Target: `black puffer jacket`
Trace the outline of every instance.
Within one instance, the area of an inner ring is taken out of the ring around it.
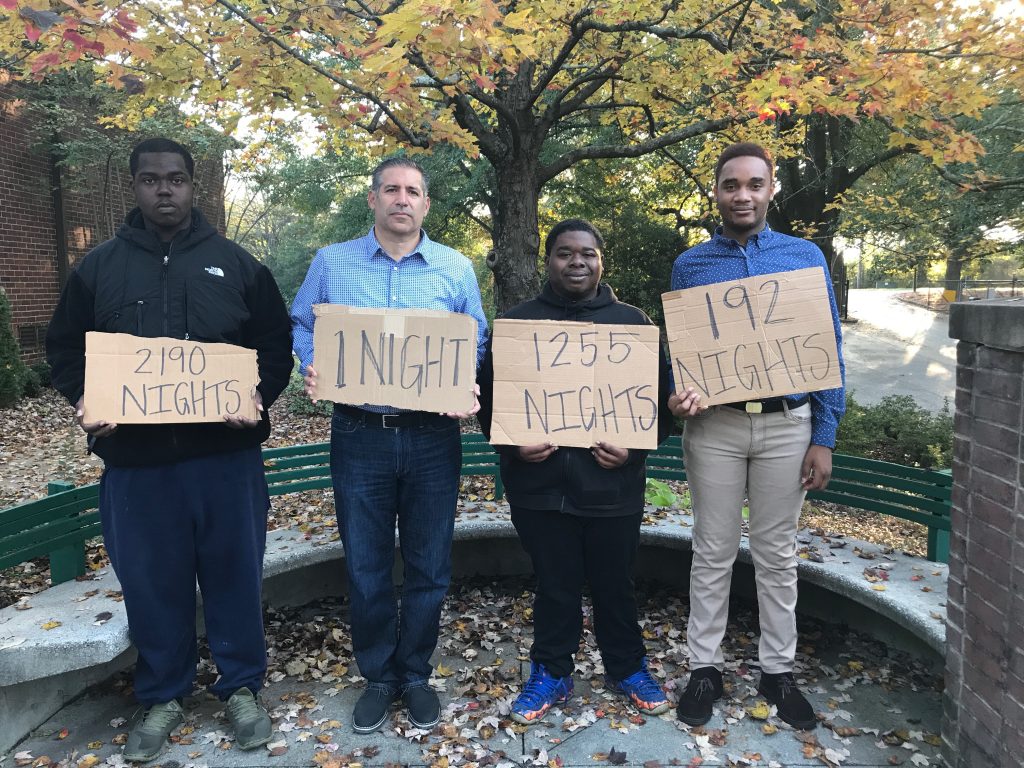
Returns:
[[[600,467],[588,449],[562,447],[546,460],[538,463],[522,462],[514,446],[497,446],[501,459],[501,472],[510,505],[530,509],[555,510],[582,516],[606,517],[636,514],[643,509],[646,477],[645,462],[647,451],[631,449],[625,465],[611,470]],[[596,297],[588,301],[572,301],[560,297],[547,283],[538,297],[513,308],[501,317],[508,319],[557,320],[630,325],[653,325],[643,310],[617,300],[610,286],[601,283]],[[493,366],[490,341],[478,375],[481,407],[478,417],[484,434],[489,438],[493,403]],[[664,441],[670,433],[673,418],[667,408],[669,385],[668,363],[663,353],[658,385],[658,442]]]
[[[94,440],[93,451],[112,466],[149,466],[258,446],[270,434],[267,409],[285,388],[292,366],[290,322],[281,294],[269,270],[238,245],[218,234],[197,209],[193,209],[191,228],[175,235],[165,261],[164,249],[155,234],[146,229],[139,209],[134,209],[114,237],[91,250],[69,277],[47,332],[47,354],[54,386],[74,405],[84,392],[85,333],[94,331],[228,343],[256,350],[264,412],[260,426],[249,429],[233,429],[219,423],[163,425],[120,425],[111,436]]]

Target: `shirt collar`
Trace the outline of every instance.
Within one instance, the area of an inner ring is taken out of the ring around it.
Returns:
[[[386,258],[391,258],[384,250],[376,237],[374,228],[372,227],[368,234],[364,239],[365,243],[365,251],[367,259],[371,259],[379,253]],[[432,242],[423,229],[421,227],[420,232],[420,240],[415,250],[406,256],[410,257],[418,254],[428,265],[431,261],[430,254]]]
[[[766,221],[763,229],[748,238],[747,244],[754,242],[760,243],[770,240],[774,232]],[[723,228],[720,224],[715,230],[714,237],[730,244],[739,244],[733,239],[728,237],[723,234]]]

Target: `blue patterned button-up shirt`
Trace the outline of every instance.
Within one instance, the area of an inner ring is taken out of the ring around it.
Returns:
[[[845,366],[843,358],[840,320],[826,262],[820,249],[808,241],[776,232],[766,226],[762,231],[750,237],[745,246],[723,235],[720,227],[709,241],[690,248],[676,259],[673,266],[671,282],[672,291],[761,275],[820,266],[825,278],[835,333],[841,374],[845,383]],[[845,411],[844,387],[810,393],[812,420],[812,444],[834,448],[839,421]],[[804,392],[785,396],[790,402],[803,398]]]

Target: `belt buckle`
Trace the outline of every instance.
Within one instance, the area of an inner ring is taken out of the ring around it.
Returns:
[[[399,423],[391,424],[387,423],[389,419],[400,419],[401,414],[382,414],[381,424],[382,428],[391,429],[398,429],[400,425]]]
[[[744,409],[746,413],[751,414],[758,414],[762,413],[763,407],[762,403],[759,401],[749,401],[745,403]]]

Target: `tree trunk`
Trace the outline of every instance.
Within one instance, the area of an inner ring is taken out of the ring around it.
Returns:
[[[946,268],[944,286],[944,290],[956,292],[959,299],[959,287],[961,279],[963,262],[959,250],[953,246],[947,251]]]
[[[523,158],[518,162],[510,158],[509,162],[494,166],[497,190],[493,234],[493,250],[487,261],[494,274],[494,293],[497,312],[501,314],[517,304],[538,295],[541,283],[537,265],[541,257],[540,250],[538,211],[539,190],[535,163]]]

